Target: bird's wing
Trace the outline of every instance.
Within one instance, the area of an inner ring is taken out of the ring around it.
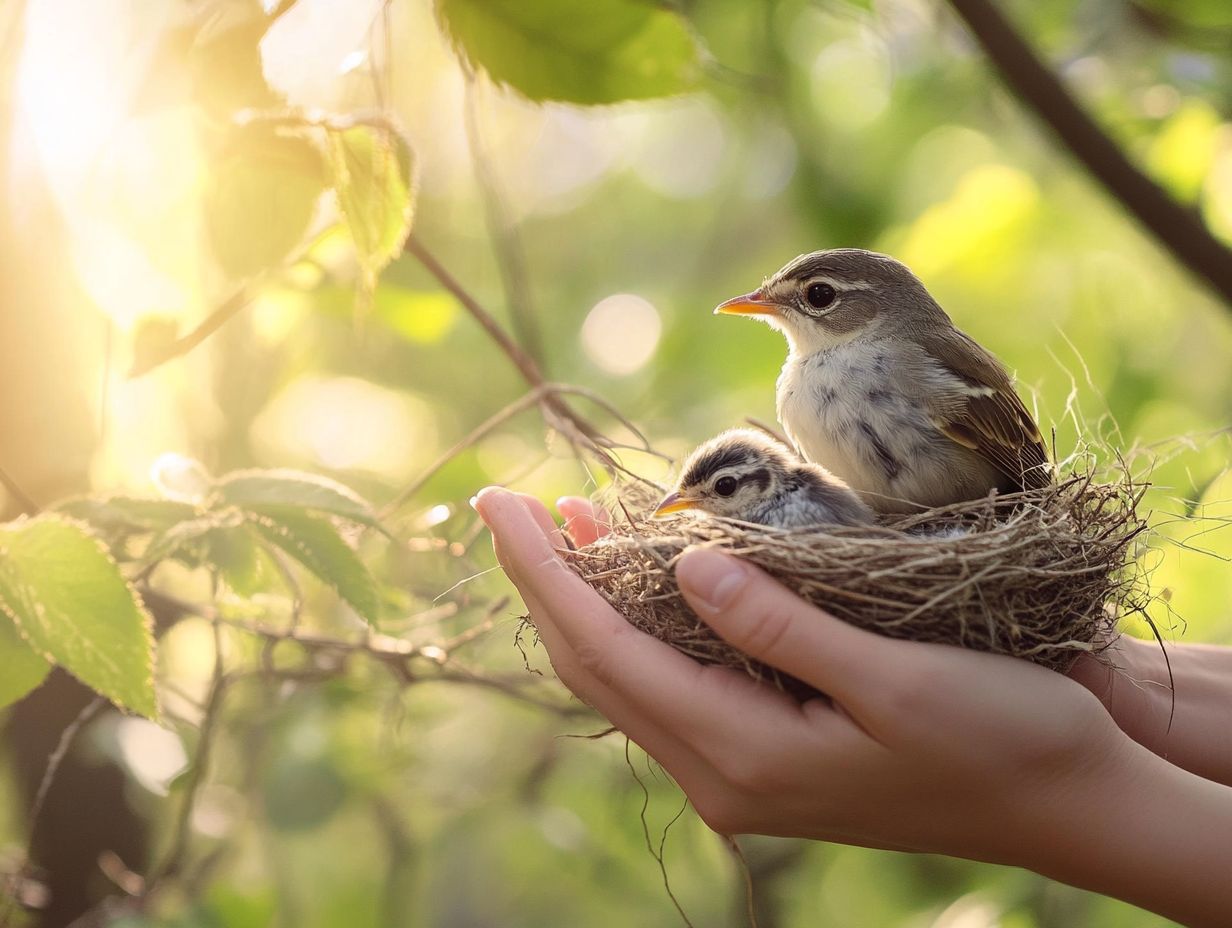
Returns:
[[[931,405],[934,423],[950,439],[978,453],[1024,489],[1037,489],[1050,484],[1052,475],[1038,426],[1014,389],[1008,373],[994,356],[959,330],[950,330],[920,337],[919,342],[932,359],[961,382],[959,388],[937,396]]]

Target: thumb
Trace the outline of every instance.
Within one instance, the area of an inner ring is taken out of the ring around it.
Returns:
[[[860,690],[866,691],[873,669],[884,659],[878,652],[896,643],[853,626],[805,602],[761,570],[733,556],[713,549],[697,548],[685,552],[677,564],[676,575],[682,593],[693,610],[726,642],[752,657],[781,670],[842,701],[859,698]]]

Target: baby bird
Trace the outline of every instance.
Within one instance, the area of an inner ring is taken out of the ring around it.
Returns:
[[[982,497],[994,489],[1004,492],[1045,487],[1053,477],[1038,427],[1013,388],[1009,374],[999,360],[958,329],[907,266],[890,257],[858,249],[837,249],[799,256],[765,281],[760,289],[719,304],[715,313],[754,314],[785,334],[790,350],[777,384],[777,411],[786,434],[805,459],[822,465],[847,482],[873,509],[883,512],[904,512]]]
[[[855,525],[872,523],[873,513],[852,490],[822,467],[800,461],[786,447],[759,432],[745,429],[729,430],[701,445],[686,461],[676,490],[664,499],[653,514],[657,517],[692,508],[717,516],[776,527],[793,528],[829,523]]]

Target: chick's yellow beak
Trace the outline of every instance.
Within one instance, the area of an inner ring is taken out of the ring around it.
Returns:
[[[776,304],[766,299],[760,289],[750,293],[732,298],[718,305],[714,310],[714,314],[745,314],[778,316],[780,312]]]
[[[663,499],[652,515],[657,519],[671,513],[697,508],[700,502],[696,499],[683,496],[677,492],[673,492]]]

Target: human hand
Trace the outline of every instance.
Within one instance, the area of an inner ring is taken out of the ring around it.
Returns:
[[[1204,887],[1192,860],[1183,872],[1160,876],[1159,859],[1189,859],[1193,848],[1191,825],[1200,820],[1232,823],[1231,794],[1160,761],[1125,737],[1090,691],[1059,674],[1014,659],[937,645],[895,641],[855,628],[805,603],[762,572],[727,555],[708,550],[688,551],[676,566],[681,590],[697,614],[732,645],[830,695],[803,704],[732,669],[701,665],[633,628],[555,554],[565,543],[546,509],[536,500],[490,489],[476,499],[476,508],[492,530],[500,561],[526,600],[559,678],[659,761],[686,791],[702,819],[722,833],[752,832],[810,837],[893,849],[927,851],[1019,865],[1166,912],[1208,918],[1193,908]],[[579,543],[590,541],[599,528],[579,503],[561,504]],[[1212,902],[1226,920],[1232,900]]]
[[[1159,643],[1122,635],[1098,656],[1083,654],[1067,674],[1098,697],[1119,728],[1140,744],[1175,765],[1224,785],[1232,785],[1232,727],[1225,724],[1232,707],[1232,648],[1198,644],[1167,644],[1167,656]],[[590,543],[608,532],[610,515],[580,497],[566,497],[558,501],[558,508],[565,521],[565,530],[579,547]]]
[[[1083,655],[1068,673],[1070,677],[1094,692],[1122,730],[1140,744],[1174,764],[1223,785],[1232,785],[1232,725],[1227,724],[1232,711],[1232,648],[1202,644],[1161,643],[1122,635],[1098,656]]]
[[[685,554],[676,570],[683,594],[697,613],[734,646],[805,681],[832,698],[802,704],[731,669],[700,665],[632,627],[563,563],[551,549],[565,546],[546,509],[535,500],[487,490],[476,506],[493,531],[502,563],[527,601],[559,677],[645,748],[677,778],[704,819],[719,831],[795,835],[1004,860],[1021,854],[1020,837],[989,826],[1054,803],[1105,763],[1117,764],[1129,745],[1088,691],[1063,677],[1019,661],[945,647],[894,641],[857,629],[805,603],[759,571],[725,554],[701,550]],[[591,541],[602,529],[575,501],[561,504],[579,544]]]

